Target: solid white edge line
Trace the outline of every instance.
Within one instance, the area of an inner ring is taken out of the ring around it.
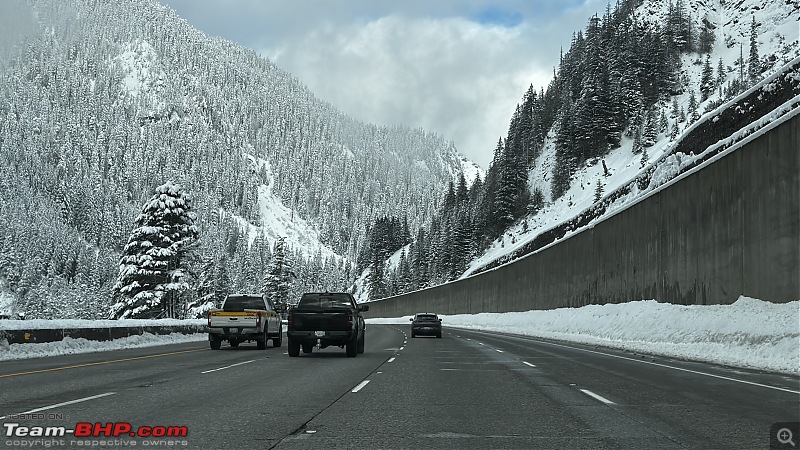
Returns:
[[[596,394],[589,390],[585,389],[579,389],[580,391],[589,396],[606,404],[611,405],[615,404],[615,403],[597,394]]]
[[[544,341],[538,340],[536,342],[541,342],[546,344],[568,348],[602,355],[641,363],[653,365],[666,368],[722,379],[735,382],[757,386],[796,394],[800,394],[800,391],[793,390],[779,387],[766,385],[759,383],[718,375],[683,368],[657,363],[616,355],[565,345]]]
[[[536,366],[528,362],[522,361],[522,363],[531,367],[536,367]]]
[[[358,392],[370,382],[370,380],[364,380],[351,390],[352,393],[356,393]]]
[[[223,367],[209,370],[201,372],[201,374],[204,374],[217,371],[222,370],[249,363],[254,362],[256,361],[254,360],[249,360],[251,361],[246,361]]]
[[[394,361],[395,359],[395,357],[391,357],[387,362],[390,363]]]
[[[60,403],[39,408],[34,409],[20,413],[14,414],[10,415],[16,415],[29,414],[46,410],[59,407],[73,404],[95,399],[104,397],[115,394],[115,392],[106,392],[108,393],[99,394],[94,396],[86,397],[70,401]],[[4,419],[9,416],[0,416],[0,419]]]

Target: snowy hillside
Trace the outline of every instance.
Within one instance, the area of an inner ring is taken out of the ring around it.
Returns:
[[[311,258],[318,255],[324,258],[335,257],[339,259],[343,258],[328,246],[322,243],[319,232],[305,220],[285,205],[282,201],[272,190],[275,182],[271,167],[268,161],[245,153],[246,158],[251,162],[251,170],[260,173],[265,183],[258,186],[258,198],[257,202],[260,215],[260,221],[259,225],[254,225],[239,217],[238,219],[241,227],[247,230],[247,236],[251,244],[255,240],[257,235],[262,235],[272,248],[279,237],[284,237],[288,246],[293,250],[300,253],[306,258]],[[220,214],[225,214],[225,210],[220,210]]]
[[[602,197],[615,190],[630,183],[640,173],[653,169],[651,165],[660,161],[689,130],[693,122],[689,120],[681,122],[670,114],[674,100],[685,110],[692,95],[697,96],[699,113],[713,114],[713,108],[723,100],[721,89],[714,90],[706,100],[699,101],[704,58],[697,54],[689,54],[682,57],[682,75],[689,81],[686,91],[667,102],[662,102],[656,116],[663,114],[669,118],[669,129],[677,125],[680,133],[672,139],[668,131],[659,132],[655,143],[643,154],[635,154],[633,138],[623,136],[620,147],[613,150],[601,161],[581,167],[574,176],[570,188],[557,201],[552,201],[550,188],[555,152],[555,136],[551,129],[546,138],[543,151],[530,171],[529,182],[531,192],[538,188],[545,196],[545,205],[541,210],[511,228],[500,238],[494,241],[484,253],[472,261],[462,279],[494,261],[507,261],[509,256],[542,233],[576,216],[594,204],[598,195]],[[740,55],[740,42],[747,52],[751,24],[754,17],[757,27],[759,56],[771,65],[763,74],[767,81],[773,73],[800,54],[799,33],[800,7],[788,3],[770,2],[766,5],[759,1],[746,0],[734,3],[722,1],[704,2],[699,0],[690,2],[693,8],[692,15],[696,26],[700,27],[705,18],[719,36],[708,59],[716,65],[721,59],[728,73],[722,84],[739,77],[739,69],[734,67]],[[654,20],[664,17],[670,2],[649,0],[637,9],[636,14]],[[610,174],[604,177],[603,160]],[[683,164],[690,164],[691,158],[684,158]],[[659,164],[667,167],[671,160]],[[625,202],[632,202],[628,195]]]
[[[460,176],[463,165],[453,144],[435,133],[401,126],[381,126],[360,122],[318,98],[289,73],[252,51],[225,40],[206,36],[165,7],[151,0],[115,2],[32,0],[10,8],[0,1],[0,12],[10,21],[27,19],[31,22],[17,45],[3,50],[0,88],[0,228],[4,230],[0,274],[17,300],[17,307],[31,317],[50,318],[61,314],[77,318],[103,317],[110,305],[121,253],[139,210],[156,186],[171,180],[183,186],[191,196],[201,234],[189,271],[196,274],[191,296],[207,297],[211,285],[218,294],[228,289],[256,291],[269,262],[271,245],[278,236],[286,237],[300,290],[320,281],[319,272],[331,273],[326,264],[341,264],[334,285],[343,289],[352,280],[349,265],[363,246],[367,227],[378,216],[406,217],[414,229],[430,219],[441,200],[439,193]]]

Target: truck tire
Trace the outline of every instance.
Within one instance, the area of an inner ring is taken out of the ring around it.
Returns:
[[[363,333],[358,341],[357,348],[357,353],[359,354],[363,354],[365,350],[365,337]]]
[[[257,345],[257,349],[261,350],[265,350],[267,346],[268,334],[266,328],[261,338],[256,341]]]
[[[356,357],[357,353],[358,340],[357,336],[354,336],[346,345],[346,353],[347,357]]]
[[[282,328],[280,326],[278,336],[272,339],[273,347],[277,348],[282,346],[282,337],[283,333]]]
[[[211,350],[219,350],[221,347],[221,340],[219,339],[213,338],[209,340]]]
[[[291,357],[295,357],[299,356],[300,350],[300,343],[289,338],[288,343],[288,355]]]

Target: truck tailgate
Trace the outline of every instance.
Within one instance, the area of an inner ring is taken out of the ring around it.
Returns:
[[[293,311],[292,316],[293,323],[292,324],[293,329],[299,331],[315,331],[319,330],[330,331],[348,331],[352,329],[352,322],[348,324],[348,312],[340,310],[331,310],[327,311]]]
[[[254,311],[235,312],[231,312],[219,310],[219,311],[210,311],[210,327],[215,328],[227,327],[248,328],[253,328],[257,327],[258,319],[258,312]]]

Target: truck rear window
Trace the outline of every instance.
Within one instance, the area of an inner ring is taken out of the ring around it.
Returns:
[[[224,303],[223,310],[235,312],[238,311],[242,311],[246,309],[250,309],[265,310],[265,303],[262,297],[256,296],[228,296]]]
[[[311,308],[324,309],[345,307],[349,308],[353,306],[350,297],[346,295],[304,294],[297,306],[304,308]]]

